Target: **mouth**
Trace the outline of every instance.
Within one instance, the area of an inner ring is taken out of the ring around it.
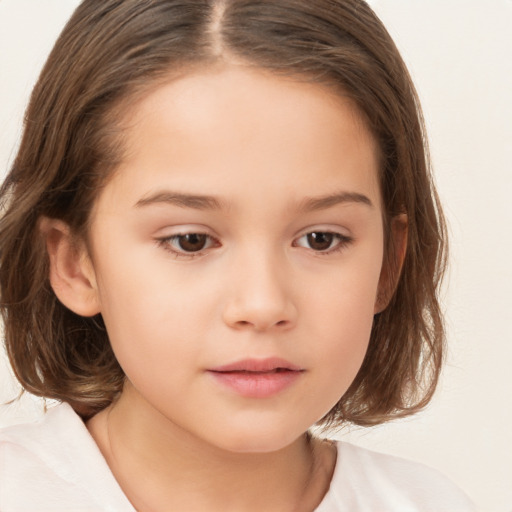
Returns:
[[[208,372],[223,388],[247,398],[268,398],[278,394],[288,388],[301,377],[305,370],[282,359],[271,358],[261,360],[249,359],[209,369]]]
[[[277,358],[268,358],[266,359],[247,359],[221,366],[212,368],[209,371],[213,372],[224,373],[236,372],[241,373],[280,373],[290,371],[303,371],[305,370],[283,359]]]

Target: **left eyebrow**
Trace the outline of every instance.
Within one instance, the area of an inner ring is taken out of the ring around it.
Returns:
[[[355,192],[341,192],[324,196],[307,198],[302,201],[299,206],[299,210],[308,212],[327,209],[339,204],[349,203],[353,203],[365,205],[373,209],[374,206],[371,200],[365,195]]]

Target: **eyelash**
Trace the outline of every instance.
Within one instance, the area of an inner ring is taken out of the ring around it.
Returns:
[[[333,241],[337,239],[337,243],[333,246],[325,250],[315,250],[311,248],[316,256],[325,256],[340,252],[347,248],[351,244],[355,241],[352,237],[338,233],[333,231],[325,230],[314,230],[306,233],[294,241],[294,246],[296,247],[301,245],[297,245],[297,241],[303,238],[314,234],[319,235],[332,235]]]
[[[156,239],[157,245],[173,255],[177,259],[193,259],[205,255],[209,249],[220,246],[220,242],[215,238],[205,233],[197,232],[189,232],[187,233],[181,233],[166,237]],[[324,250],[315,250],[311,248],[315,256],[325,256],[343,251],[345,249],[354,242],[354,238],[333,231],[325,230],[326,231],[319,230],[308,232],[295,239],[293,245],[295,247],[303,247],[296,242],[303,238],[315,234],[328,235],[332,235],[337,242],[334,246]],[[185,236],[205,236],[210,244],[207,248],[202,248],[197,251],[191,251],[177,250],[172,247],[172,243],[179,243]]]
[[[157,244],[172,255],[177,259],[193,259],[205,255],[205,251],[207,251],[213,247],[220,246],[220,242],[212,236],[205,233],[197,232],[189,232],[187,233],[180,233],[166,237],[156,239]],[[201,236],[205,236],[210,243],[210,247],[204,248],[197,251],[186,251],[173,249],[172,244],[174,242],[178,242],[186,236],[193,236],[191,235]]]

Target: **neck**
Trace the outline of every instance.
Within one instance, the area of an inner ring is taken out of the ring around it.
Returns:
[[[87,425],[125,494],[137,510],[153,510],[228,511],[233,510],[256,511],[311,511],[317,506],[328,488],[334,465],[333,449],[304,435],[280,450],[264,453],[234,453],[215,446],[185,431],[138,398],[134,389],[127,386],[117,402],[91,419]]]

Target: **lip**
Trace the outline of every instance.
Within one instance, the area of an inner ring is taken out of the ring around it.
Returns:
[[[247,359],[224,365],[208,369],[207,372],[214,377],[217,382],[244,397],[253,398],[267,398],[275,395],[283,391],[299,379],[305,370],[283,359],[277,358],[269,358],[265,359]]]
[[[216,372],[243,372],[241,371],[250,372],[271,372],[278,369],[297,371],[303,371],[303,369],[295,365],[284,359],[275,357],[260,359],[245,359],[232,363],[208,369],[209,371]]]

